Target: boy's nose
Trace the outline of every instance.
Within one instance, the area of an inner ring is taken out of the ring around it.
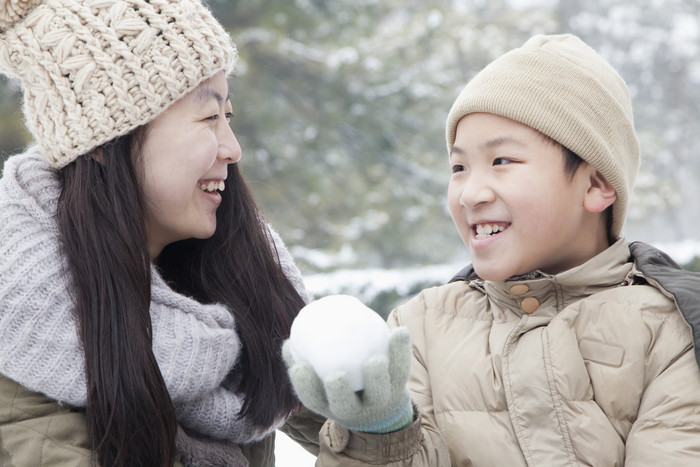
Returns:
[[[218,158],[227,163],[236,163],[242,158],[242,151],[236,137],[228,123],[225,119],[219,119],[219,135],[218,139],[219,143],[218,150]]]
[[[480,177],[479,175],[472,174],[469,179],[462,188],[460,199],[460,205],[472,209],[477,207],[483,204],[487,204],[495,199],[495,194],[484,177]]]

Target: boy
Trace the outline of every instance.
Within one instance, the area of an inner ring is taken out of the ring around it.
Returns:
[[[296,362],[284,350],[295,389],[304,405],[330,419],[321,428],[319,465],[624,465],[694,465],[700,458],[700,371],[694,357],[692,330],[684,318],[697,324],[697,299],[690,298],[700,284],[698,275],[680,274],[661,264],[671,260],[643,245],[628,246],[620,234],[640,156],[627,86],[607,62],[574,35],[538,36],[494,61],[469,82],[455,102],[447,118],[447,141],[452,172],[447,196],[451,215],[474,263],[448,285],[425,290],[388,317],[393,330],[388,359],[374,358],[366,361],[364,394],[351,394],[341,373],[321,381],[307,364]],[[411,352],[409,391],[404,388],[408,364],[402,363]],[[656,280],[644,272],[655,268],[662,272]]]

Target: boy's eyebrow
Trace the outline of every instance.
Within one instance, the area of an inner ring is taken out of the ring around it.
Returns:
[[[479,144],[479,147],[483,149],[488,149],[496,147],[503,145],[510,144],[520,146],[525,146],[525,143],[513,137],[503,135],[505,136],[497,136]],[[464,155],[465,151],[458,146],[454,145],[450,152],[450,156],[454,155]]]
[[[216,90],[209,86],[199,87],[194,96],[194,103],[198,104],[210,98],[215,98],[218,103],[221,104],[229,100],[230,98],[230,91],[225,97]]]
[[[491,148],[503,145],[510,144],[520,146],[526,145],[521,141],[513,137],[509,136],[498,136],[488,140],[480,145],[481,147],[486,148]]]
[[[463,155],[464,153],[464,152],[460,147],[456,146],[453,145],[453,146],[450,151],[450,157],[453,155]]]

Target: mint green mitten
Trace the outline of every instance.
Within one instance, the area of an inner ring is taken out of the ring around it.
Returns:
[[[290,349],[288,339],[283,346],[283,355],[293,387],[300,401],[309,409],[328,418],[335,420],[339,425],[349,430],[372,433],[386,433],[399,430],[413,423],[413,409],[407,383],[410,371],[411,355],[410,335],[407,328],[400,327],[391,330],[388,355],[375,355],[368,358],[363,364],[364,390],[356,392],[352,390],[344,372],[340,370],[329,373],[323,382],[311,365],[305,362],[295,362]]]

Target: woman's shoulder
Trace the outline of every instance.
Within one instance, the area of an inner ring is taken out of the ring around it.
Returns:
[[[40,212],[46,212],[52,219],[55,211],[60,190],[60,184],[57,170],[49,164],[41,151],[38,147],[32,147],[23,153],[14,155],[7,159],[3,167],[3,173],[0,182],[0,202],[3,210],[17,208],[27,211],[39,213],[41,218],[45,217]]]
[[[30,391],[12,380],[0,375],[0,465],[34,465],[38,466],[63,465],[90,466],[91,454],[88,444],[88,438],[84,413],[68,406],[62,405],[40,393]]]
[[[30,174],[43,175],[56,172],[56,169],[49,164],[41,149],[37,146],[31,146],[21,153],[15,154],[8,157],[4,164],[3,173],[3,178],[17,174]]]
[[[274,250],[277,252],[277,256],[281,267],[285,275],[305,303],[309,303],[311,299],[305,286],[302,275],[293,258],[282,238],[274,229],[271,224],[265,224],[270,235],[270,239]]]

